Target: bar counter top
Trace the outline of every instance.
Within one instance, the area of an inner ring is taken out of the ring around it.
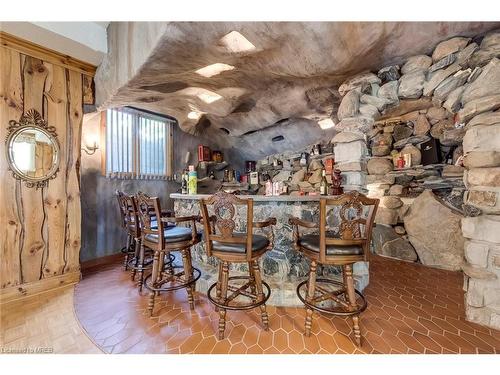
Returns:
[[[253,195],[238,195],[239,198],[246,199],[250,198],[257,202],[312,202],[319,201],[320,198],[336,198],[339,196],[323,196],[319,195],[313,196],[297,196],[285,195],[275,196]],[[172,193],[169,198],[175,199],[196,200],[207,198],[211,196],[211,194],[200,194],[190,195],[186,194]]]

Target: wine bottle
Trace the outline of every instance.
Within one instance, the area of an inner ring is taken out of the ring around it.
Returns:
[[[188,192],[188,188],[187,175],[186,171],[183,171],[182,175],[181,188],[181,193],[183,194],[187,194]]]
[[[328,183],[326,177],[326,172],[323,168],[322,173],[322,178],[320,184],[320,194],[323,195],[327,195],[328,193]]]

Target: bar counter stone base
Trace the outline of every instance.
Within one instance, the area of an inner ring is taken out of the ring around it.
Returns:
[[[293,248],[292,228],[288,223],[289,217],[295,216],[308,221],[318,222],[319,205],[317,197],[272,197],[255,196],[254,201],[254,221],[261,221],[274,216],[277,220],[277,225],[273,228],[274,234],[274,248],[262,257],[261,264],[265,281],[271,286],[272,292],[268,303],[272,305],[285,306],[302,305],[296,294],[296,288],[299,283],[307,278],[309,267],[309,260]],[[198,282],[196,288],[199,292],[206,293],[210,285],[217,281],[217,259],[208,257],[205,250],[205,244],[201,242],[192,248],[193,259],[202,272],[202,276]],[[184,196],[177,194],[172,194],[176,216],[199,214],[199,199],[204,196]],[[368,262],[359,262],[354,265],[354,275],[357,289],[362,291],[369,283]],[[341,282],[341,275],[340,268],[327,266],[323,267],[318,266],[318,275],[335,279]],[[237,227],[245,229],[246,208],[238,208],[236,220]],[[235,275],[248,273],[247,263],[233,264],[230,270]],[[339,225],[333,213],[327,223],[334,228]],[[305,233],[314,231],[303,229]],[[257,228],[253,233],[258,233]]]

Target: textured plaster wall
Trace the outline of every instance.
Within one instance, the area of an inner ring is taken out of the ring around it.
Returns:
[[[119,214],[115,193],[117,189],[129,193],[134,193],[140,190],[148,194],[159,197],[163,208],[173,209],[173,203],[169,198],[169,194],[177,191],[181,185],[173,181],[157,180],[133,180],[111,179],[101,175],[101,153],[99,148],[94,155],[88,155],[82,150],[81,175],[82,231],[82,244],[80,260],[85,261],[117,253],[125,245],[126,237],[120,225]],[[176,127],[174,131],[174,171],[179,172],[184,166],[185,155],[188,150],[191,154],[190,163],[195,163],[197,156],[197,147],[200,143],[216,148],[217,146],[209,139],[202,137],[195,137],[184,132]],[[82,144],[99,134],[100,115],[96,114],[86,115],[82,131]]]

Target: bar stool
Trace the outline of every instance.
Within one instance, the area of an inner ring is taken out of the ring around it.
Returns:
[[[128,269],[128,264],[130,259],[134,256],[135,252],[134,236],[129,229],[129,225],[127,221],[127,213],[129,209],[127,205],[127,201],[123,198],[125,194],[122,191],[116,190],[115,195],[116,195],[119,206],[121,218],[121,223],[127,235],[126,246],[121,248],[121,251],[124,255],[124,268],[126,272]]]
[[[362,293],[354,288],[353,269],[353,264],[359,261],[368,261],[373,224],[379,200],[368,198],[355,190],[332,199],[320,199],[319,224],[309,222],[293,217],[288,220],[293,227],[293,232],[295,249],[299,251],[311,261],[308,280],[299,284],[297,288],[298,297],[306,305],[305,335],[310,337],[313,311],[342,316],[351,316],[356,345],[361,346],[361,335],[359,325],[359,314],[366,309],[367,303]],[[316,277],[317,264],[323,265],[342,266],[343,282],[339,282],[329,279]],[[336,214],[340,219],[339,229],[331,232],[327,227],[327,218],[330,214]],[[319,234],[309,234],[299,235],[299,226],[311,229],[319,229]],[[332,205],[333,209],[326,211]]]
[[[219,329],[218,336],[219,340],[224,339],[226,310],[247,310],[259,307],[261,312],[261,317],[264,329],[268,331],[268,317],[265,304],[270,295],[270,286],[262,280],[258,260],[269,250],[273,248],[274,237],[272,228],[266,236],[253,234],[253,228],[262,228],[271,226],[276,224],[276,218],[269,218],[262,222],[253,222],[253,199],[241,199],[232,194],[221,191],[209,198],[200,200],[200,206],[203,218],[205,240],[207,255],[216,257],[219,262],[219,268],[218,281],[208,289],[207,296],[211,303],[215,305],[219,313]],[[236,226],[235,219],[237,206],[246,207],[246,232],[234,232]],[[229,263],[248,263],[249,276],[235,276],[229,277]],[[214,215],[209,216],[207,205],[212,207]],[[215,297],[213,293],[214,287],[216,291]],[[228,291],[233,293],[228,296]]]
[[[194,296],[195,284],[201,275],[200,270],[192,266],[190,247],[201,241],[201,237],[196,228],[196,221],[199,220],[199,216],[178,217],[161,215],[160,200],[156,197],[150,197],[140,192],[136,196],[139,217],[141,224],[141,254],[146,247],[154,252],[153,258],[152,273],[144,279],[144,285],[150,292],[148,306],[149,315],[152,316],[155,303],[155,298],[160,292],[177,290],[185,288],[187,291],[190,308],[194,310]],[[171,252],[180,251],[182,258],[182,266],[173,265]],[[178,226],[173,224],[190,222],[190,228]],[[161,218],[156,221],[155,227],[155,218]]]

